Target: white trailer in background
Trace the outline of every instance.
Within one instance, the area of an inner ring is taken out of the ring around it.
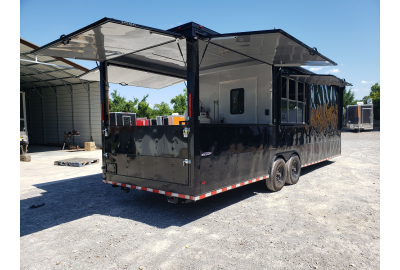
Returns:
[[[373,128],[373,104],[368,103],[370,104],[361,104],[361,101],[360,104],[354,105],[348,105],[347,108],[347,125],[349,128],[349,130],[354,130],[358,132],[362,130],[372,130]]]

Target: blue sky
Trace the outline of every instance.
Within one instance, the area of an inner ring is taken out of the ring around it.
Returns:
[[[311,47],[317,47],[319,52],[339,64],[333,67],[309,67],[313,72],[323,74],[329,73],[352,82],[357,100],[369,94],[371,85],[380,81],[380,2],[368,0],[360,1],[248,1],[198,1],[194,2],[180,1],[72,1],[65,2],[57,1],[31,1],[21,0],[20,5],[20,36],[25,39],[37,45],[42,46],[57,39],[63,34],[68,34],[92,23],[104,17],[109,17],[165,30],[181,24],[193,21],[221,33],[275,29],[282,29]],[[134,96],[140,98],[149,92],[149,104],[155,104],[164,101],[169,102],[172,97],[182,92],[185,85],[181,84],[158,90],[116,85],[111,85],[110,90],[116,89],[130,100]],[[71,60],[90,69],[95,67],[95,62]]]

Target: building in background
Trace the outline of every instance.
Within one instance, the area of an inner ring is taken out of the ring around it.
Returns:
[[[80,136],[73,137],[77,145],[83,147],[84,142],[94,141],[96,145],[101,147],[102,143],[101,136],[101,125],[100,86],[99,82],[83,80],[76,77],[90,70],[71,61],[59,57],[37,56],[30,54],[30,52],[40,47],[21,38],[20,41],[20,91],[25,93],[26,119],[26,127],[29,140],[29,144],[50,145],[62,145],[64,132],[76,130],[80,132]]]

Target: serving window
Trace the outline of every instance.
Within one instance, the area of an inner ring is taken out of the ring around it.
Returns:
[[[281,123],[299,123],[304,124],[304,113],[305,103],[304,96],[305,98],[304,90],[305,92],[305,87],[304,83],[294,80],[282,77],[282,87],[281,92],[282,90],[281,107]]]

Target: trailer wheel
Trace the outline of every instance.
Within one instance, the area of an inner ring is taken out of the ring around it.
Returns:
[[[292,185],[297,183],[300,177],[301,171],[301,166],[299,157],[296,155],[292,155],[288,161],[286,163],[286,169],[287,173],[286,182],[287,184]]]
[[[281,190],[285,183],[287,175],[284,159],[278,158],[273,163],[270,170],[269,178],[266,179],[266,184],[268,189],[275,192]]]

